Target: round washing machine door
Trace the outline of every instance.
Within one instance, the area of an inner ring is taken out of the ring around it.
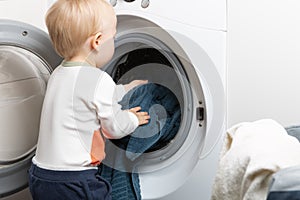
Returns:
[[[156,144],[156,148],[146,151],[141,155],[138,153],[135,157],[139,157],[137,165],[134,167],[139,174],[143,199],[157,199],[167,195],[180,187],[191,173],[200,159],[205,157],[214,147],[221,134],[221,131],[224,124],[225,111],[224,102],[224,88],[220,77],[213,63],[210,58],[200,46],[196,45],[189,39],[182,35],[175,34],[168,32],[152,22],[140,17],[128,15],[119,15],[115,45],[115,54],[111,62],[106,65],[105,69],[114,79],[118,83],[127,83],[135,79],[145,79],[150,82],[157,83],[166,87],[172,91],[175,95],[180,104],[181,117],[180,120],[180,126],[175,136],[168,138],[168,141],[164,141],[160,144]],[[192,48],[198,55],[196,61],[191,61],[186,52],[187,47]],[[118,151],[119,155],[125,153],[116,145],[109,145],[114,151]],[[112,165],[113,161],[106,160],[106,165]],[[113,166],[120,170],[125,170],[117,166]],[[185,49],[181,48],[184,42]],[[201,71],[199,71],[198,65],[201,66]]]
[[[31,163],[31,159],[34,154],[38,137],[40,113],[46,89],[46,85],[50,74],[59,63],[61,59],[55,52],[47,34],[39,29],[28,24],[9,20],[0,20],[0,116],[0,197],[8,196],[27,187],[27,171]]]

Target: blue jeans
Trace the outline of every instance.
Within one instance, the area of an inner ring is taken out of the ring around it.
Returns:
[[[40,168],[33,164],[32,165],[29,171],[29,187],[33,200],[94,200],[111,200],[111,188],[110,184],[99,175],[98,170],[95,169],[79,171],[56,171],[48,170]]]

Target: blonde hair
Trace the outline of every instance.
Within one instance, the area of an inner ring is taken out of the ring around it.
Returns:
[[[51,7],[48,11],[46,15],[46,24],[51,39],[55,49],[59,55],[66,59],[68,59],[75,55],[82,46],[90,36],[102,30],[102,14],[103,10],[112,7],[104,0],[57,0]]]

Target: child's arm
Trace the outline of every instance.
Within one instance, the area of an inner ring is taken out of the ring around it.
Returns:
[[[135,87],[140,85],[147,84],[148,82],[148,80],[134,80],[132,81],[128,84],[124,85],[125,91],[127,92]]]
[[[131,81],[129,84],[121,85],[117,85],[115,91],[115,95],[118,101],[120,101],[127,92],[135,87],[145,84],[149,83],[148,82],[148,80],[135,80]]]
[[[137,107],[129,110],[122,110],[115,93],[116,89],[116,85],[115,84],[109,75],[105,73],[101,78],[97,89],[95,94],[94,101],[98,118],[100,121],[102,130],[104,134],[107,138],[112,138],[114,139],[121,138],[131,133],[140,125],[148,123],[149,117],[148,113],[144,112],[140,112],[141,108]]]

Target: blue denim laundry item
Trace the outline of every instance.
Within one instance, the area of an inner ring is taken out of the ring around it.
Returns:
[[[300,143],[300,125],[296,125],[298,126],[293,126],[287,127],[285,128],[288,134],[297,138],[299,141]]]
[[[267,197],[267,200],[300,200],[300,166],[294,166],[292,167],[284,168],[273,174],[272,179]]]
[[[107,155],[102,168],[101,176],[111,183],[112,187],[112,200],[140,200],[141,198],[139,180],[139,176],[136,172],[136,168],[143,159],[143,153],[156,150],[168,144],[170,140],[174,138],[179,128],[181,120],[181,112],[180,105],[175,95],[167,88],[161,85],[152,83],[149,83],[138,87],[128,92],[119,103],[122,105],[122,109],[127,109],[141,105],[142,111],[148,111],[151,118],[148,124],[138,127],[132,134],[121,139],[108,141],[106,145],[106,151]]]

